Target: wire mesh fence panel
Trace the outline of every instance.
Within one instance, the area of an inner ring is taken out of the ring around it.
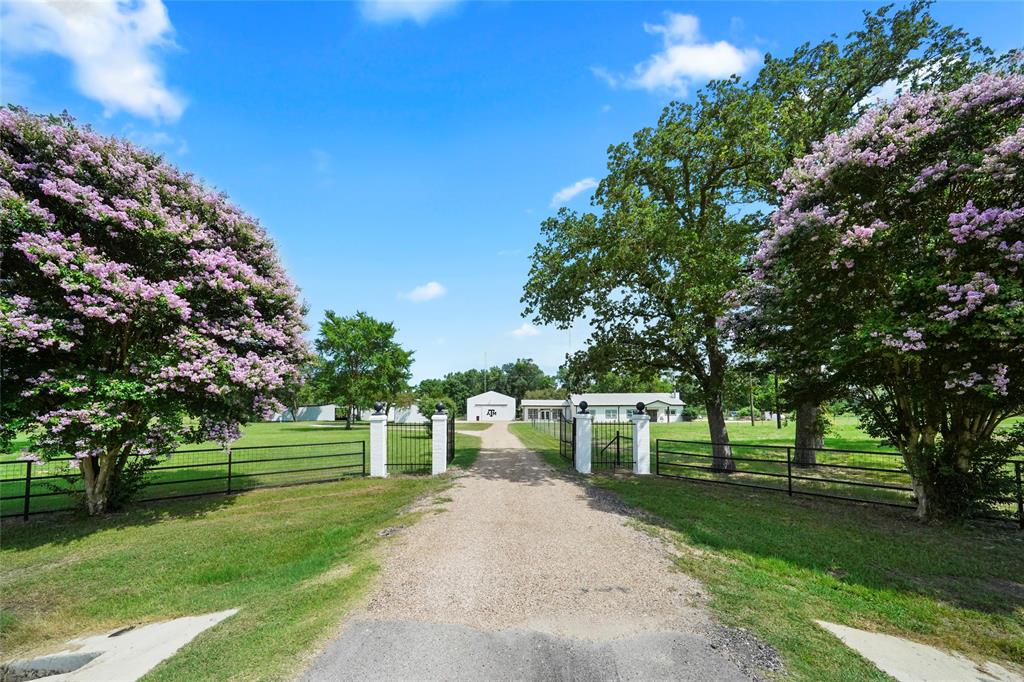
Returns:
[[[913,506],[913,491],[909,474],[899,454],[892,453],[831,449],[805,449],[799,462],[795,461],[793,447],[736,443],[719,446],[707,442],[658,439],[656,443],[655,464],[657,473],[664,476],[778,490],[793,494],[809,495],[908,507]]]
[[[82,479],[71,458],[58,458],[41,464],[27,461],[14,461],[0,462],[0,517],[26,516],[32,514],[75,509],[84,490]]]
[[[399,473],[427,473],[431,472],[432,445],[431,430],[433,426],[429,423],[388,423],[387,428],[387,470]]]
[[[146,501],[229,492],[260,487],[337,480],[344,477],[365,475],[367,471],[366,444],[361,440],[327,443],[236,448],[232,450],[213,448],[178,451],[145,470],[137,500]],[[44,465],[21,462],[0,462],[2,516],[7,517],[77,509],[84,493],[81,475],[70,458],[47,461]],[[11,470],[20,467],[19,476],[11,476]]]
[[[628,467],[632,467],[633,455],[632,422],[617,422],[595,421],[592,424],[592,445],[591,453],[593,470],[602,469]]]

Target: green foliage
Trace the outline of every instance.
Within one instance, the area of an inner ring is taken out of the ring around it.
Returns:
[[[329,396],[338,403],[353,408],[367,408],[377,401],[392,403],[407,390],[413,353],[402,348],[394,339],[397,330],[393,323],[379,321],[361,311],[350,317],[342,317],[328,310],[315,343],[316,349],[320,355],[320,361],[315,373],[314,382],[325,397]]]
[[[449,373],[441,379],[428,379],[421,381],[416,390],[417,396],[444,396],[450,399],[456,407],[453,415],[465,416],[466,400],[487,390],[493,390],[516,398],[517,402],[521,401],[528,393],[537,391],[550,392],[555,390],[555,379],[545,374],[532,359],[520,358],[513,362],[483,370],[475,369]],[[557,397],[564,397],[564,393],[560,393]]]
[[[656,127],[639,130],[629,142],[610,147],[607,173],[592,199],[599,212],[579,214],[565,209],[542,223],[542,241],[536,246],[522,300],[527,314],[540,323],[569,327],[578,318],[585,318],[592,330],[587,347],[570,359],[571,378],[617,372],[677,373],[712,417],[720,422],[732,349],[718,327],[730,304],[729,293],[742,283],[757,232],[765,226],[765,216],[751,207],[754,201],[777,202],[773,182],[794,157],[806,153],[812,142],[847,126],[870,90],[891,78],[921,77],[920,66],[941,64],[956,71],[969,68],[969,56],[984,50],[958,30],[937,25],[926,12],[928,2],[916,2],[894,13],[890,5],[865,16],[863,29],[851,34],[842,46],[832,38],[814,46],[802,45],[787,59],[769,58],[754,83],[741,83],[737,78],[709,83],[692,104],[673,102],[664,109]],[[712,438],[727,437],[723,426]]]
[[[557,388],[547,388],[545,389],[537,389],[526,391],[523,397],[524,399],[547,400],[555,400],[564,399],[566,396],[566,392]]]
[[[416,404],[421,414],[428,418],[437,413],[436,405],[439,403],[443,404],[444,412],[449,416],[449,419],[454,419],[456,406],[454,402],[446,396],[434,394],[435,395],[425,395],[418,398]]]

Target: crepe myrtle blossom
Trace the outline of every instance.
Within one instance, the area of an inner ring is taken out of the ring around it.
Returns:
[[[751,284],[745,297],[747,323],[772,332],[772,340],[794,357],[828,358],[837,386],[861,386],[872,400],[891,399],[892,405],[872,405],[866,420],[885,413],[892,418],[879,419],[878,432],[912,455],[945,440],[961,453],[957,466],[965,466],[968,444],[990,437],[1000,420],[1024,408],[1024,279],[1020,269],[1024,254],[1024,74],[986,73],[954,90],[910,93],[866,111],[849,130],[826,137],[776,181],[781,201],[751,261]],[[910,458],[907,465],[923,486],[923,462]],[[927,491],[917,490],[923,508]]]
[[[63,117],[36,116],[18,108],[0,109],[0,223],[3,245],[0,339],[4,347],[2,411],[3,437],[8,441],[15,431],[29,431],[34,442],[25,454],[36,461],[70,456],[82,471],[90,513],[102,513],[119,474],[131,458],[159,458],[173,451],[181,441],[212,438],[225,444],[237,438],[239,424],[280,408],[282,389],[298,381],[297,366],[308,352],[302,336],[305,330],[297,291],[282,268],[273,244],[259,224],[217,193],[154,154],[121,139],[102,136]]]

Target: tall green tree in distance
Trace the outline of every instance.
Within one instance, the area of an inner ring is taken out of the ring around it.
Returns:
[[[592,198],[599,212],[579,214],[564,209],[542,223],[542,239],[535,249],[523,299],[525,314],[540,323],[569,327],[576,318],[586,318],[592,330],[587,348],[572,360],[601,374],[607,370],[676,373],[695,381],[706,411],[716,470],[734,470],[723,410],[723,384],[734,350],[721,329],[731,292],[743,282],[757,233],[766,227],[766,215],[751,208],[753,202],[776,202],[773,180],[812,140],[848,126],[854,111],[875,86],[922,71],[923,64],[954,69],[980,47],[957,30],[938,26],[927,13],[927,3],[916,3],[893,13],[891,5],[865,17],[863,30],[850,35],[842,47],[832,38],[814,47],[803,46],[787,59],[767,58],[763,74],[756,83],[742,83],[736,78],[709,83],[691,103],[673,102],[664,109],[656,127],[639,130],[631,141],[609,147],[608,172]],[[927,62],[909,58],[917,50]]]
[[[382,401],[389,405],[407,391],[413,352],[403,349],[394,339],[397,330],[393,323],[379,321],[363,312],[358,312],[352,317],[342,317],[328,309],[321,324],[315,347],[321,358],[315,380],[332,399],[347,409],[349,429],[358,408],[370,407],[375,401]]]

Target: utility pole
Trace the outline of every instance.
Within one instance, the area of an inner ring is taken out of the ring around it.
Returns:
[[[782,423],[779,405],[779,382],[777,373],[774,374],[774,397],[777,426],[777,430],[782,428]]]
[[[488,379],[488,374],[489,372],[487,364],[487,354],[485,351],[484,356],[484,392],[487,393]]]

